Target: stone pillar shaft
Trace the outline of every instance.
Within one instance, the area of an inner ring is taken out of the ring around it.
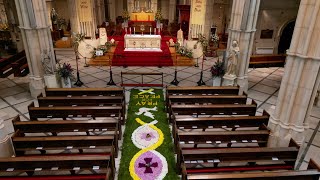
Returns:
[[[44,89],[43,76],[43,67],[41,61],[41,55],[45,49],[46,50],[51,60],[51,67],[55,70],[55,60],[51,35],[50,26],[48,22],[46,3],[46,1],[40,0],[24,0],[26,1],[15,0],[19,22],[19,29],[20,27],[27,58],[30,71],[30,91],[32,96],[35,97]]]
[[[71,36],[72,34],[72,33],[76,33],[80,32],[79,15],[78,17],[77,8],[77,3],[76,1],[78,0],[68,0],[68,4],[70,20],[71,30]]]
[[[251,56],[254,37],[259,10],[260,4],[260,0],[239,0],[233,1],[232,8],[232,13],[229,28],[228,46],[228,50],[229,50],[234,40],[238,41],[239,46],[240,50],[240,61],[238,62],[237,83],[240,87],[241,94],[243,91],[247,91],[248,87],[248,76],[247,74],[249,65],[250,57]]]
[[[314,99],[319,86],[320,76],[319,72],[320,68],[320,46],[318,42],[320,41],[319,35],[320,31],[319,25],[320,23],[320,15],[319,11],[320,5],[320,1],[314,0],[301,0],[299,10],[291,44],[287,54],[285,71],[280,88],[275,112],[270,119],[269,126],[273,133],[272,133],[270,145],[275,146],[286,145],[292,137],[294,139],[300,144],[304,141],[304,132],[308,127],[307,119],[313,106]]]
[[[169,23],[170,23],[174,22],[176,14],[176,0],[169,0]]]

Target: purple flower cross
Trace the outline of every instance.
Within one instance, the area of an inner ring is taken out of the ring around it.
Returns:
[[[158,163],[156,162],[152,163],[152,158],[144,158],[145,163],[139,163],[139,166],[137,167],[141,168],[145,168],[144,174],[145,173],[153,173],[153,171],[151,167],[155,168],[158,167]]]

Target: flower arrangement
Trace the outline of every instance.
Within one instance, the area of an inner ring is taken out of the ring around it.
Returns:
[[[109,51],[110,49],[110,48],[115,44],[111,43],[111,41],[108,41],[104,44],[106,45],[98,46],[96,49],[95,47],[91,53],[92,53],[92,58],[94,58],[98,55],[97,54],[96,52],[98,51],[102,51],[103,53],[103,54]]]
[[[163,17],[162,19],[162,14],[160,10],[158,10],[155,15],[155,21],[162,21]]]
[[[73,77],[72,73],[74,69],[73,69],[69,63],[64,63],[61,67],[61,65],[60,63],[57,70],[57,74],[61,77],[66,79],[67,78]]]
[[[213,66],[212,66],[210,70],[213,77],[222,77],[225,73],[224,64],[222,60],[221,62],[218,58],[218,62],[217,60]]]
[[[205,51],[206,53],[206,50],[208,46],[208,40],[207,39],[203,34],[199,33],[198,36],[198,40],[196,44],[200,43],[202,47],[204,53]]]
[[[122,18],[126,21],[130,20],[130,16],[127,10],[124,10],[122,14]]]
[[[177,52],[177,53],[181,55],[189,58],[193,58],[193,54],[192,50],[189,49],[183,46],[179,48]]]
[[[218,43],[219,39],[219,36],[216,34],[212,34],[211,37],[211,41],[215,43]]]
[[[78,52],[78,49],[80,42],[84,40],[85,36],[84,34],[80,33],[73,33],[73,45],[75,52]]]
[[[177,42],[175,43],[174,44],[175,50],[178,50],[180,46],[180,44],[181,43]]]

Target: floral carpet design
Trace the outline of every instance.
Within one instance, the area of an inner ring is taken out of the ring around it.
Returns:
[[[172,140],[164,105],[163,90],[157,89],[140,90],[131,90],[131,94],[129,103],[127,120],[125,129],[120,168],[118,179],[130,179],[129,177],[135,180],[145,180],[178,179],[176,174]]]

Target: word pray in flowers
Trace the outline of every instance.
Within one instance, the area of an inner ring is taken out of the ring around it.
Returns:
[[[139,95],[133,95],[133,98],[136,99],[141,99],[141,101],[139,101],[134,105],[139,106],[143,106],[147,105],[151,106],[154,105],[158,105],[158,101],[156,100],[160,99],[160,95],[156,95],[153,91],[154,91],[154,89],[151,89],[147,90],[139,90],[142,91],[137,94]],[[152,95],[149,95],[150,94]]]
[[[143,107],[139,109],[139,112],[136,112],[136,115],[140,115],[143,114],[143,115],[151,118],[154,119],[154,115],[150,112],[148,111],[157,111],[157,107],[156,106],[153,108],[149,108]]]

